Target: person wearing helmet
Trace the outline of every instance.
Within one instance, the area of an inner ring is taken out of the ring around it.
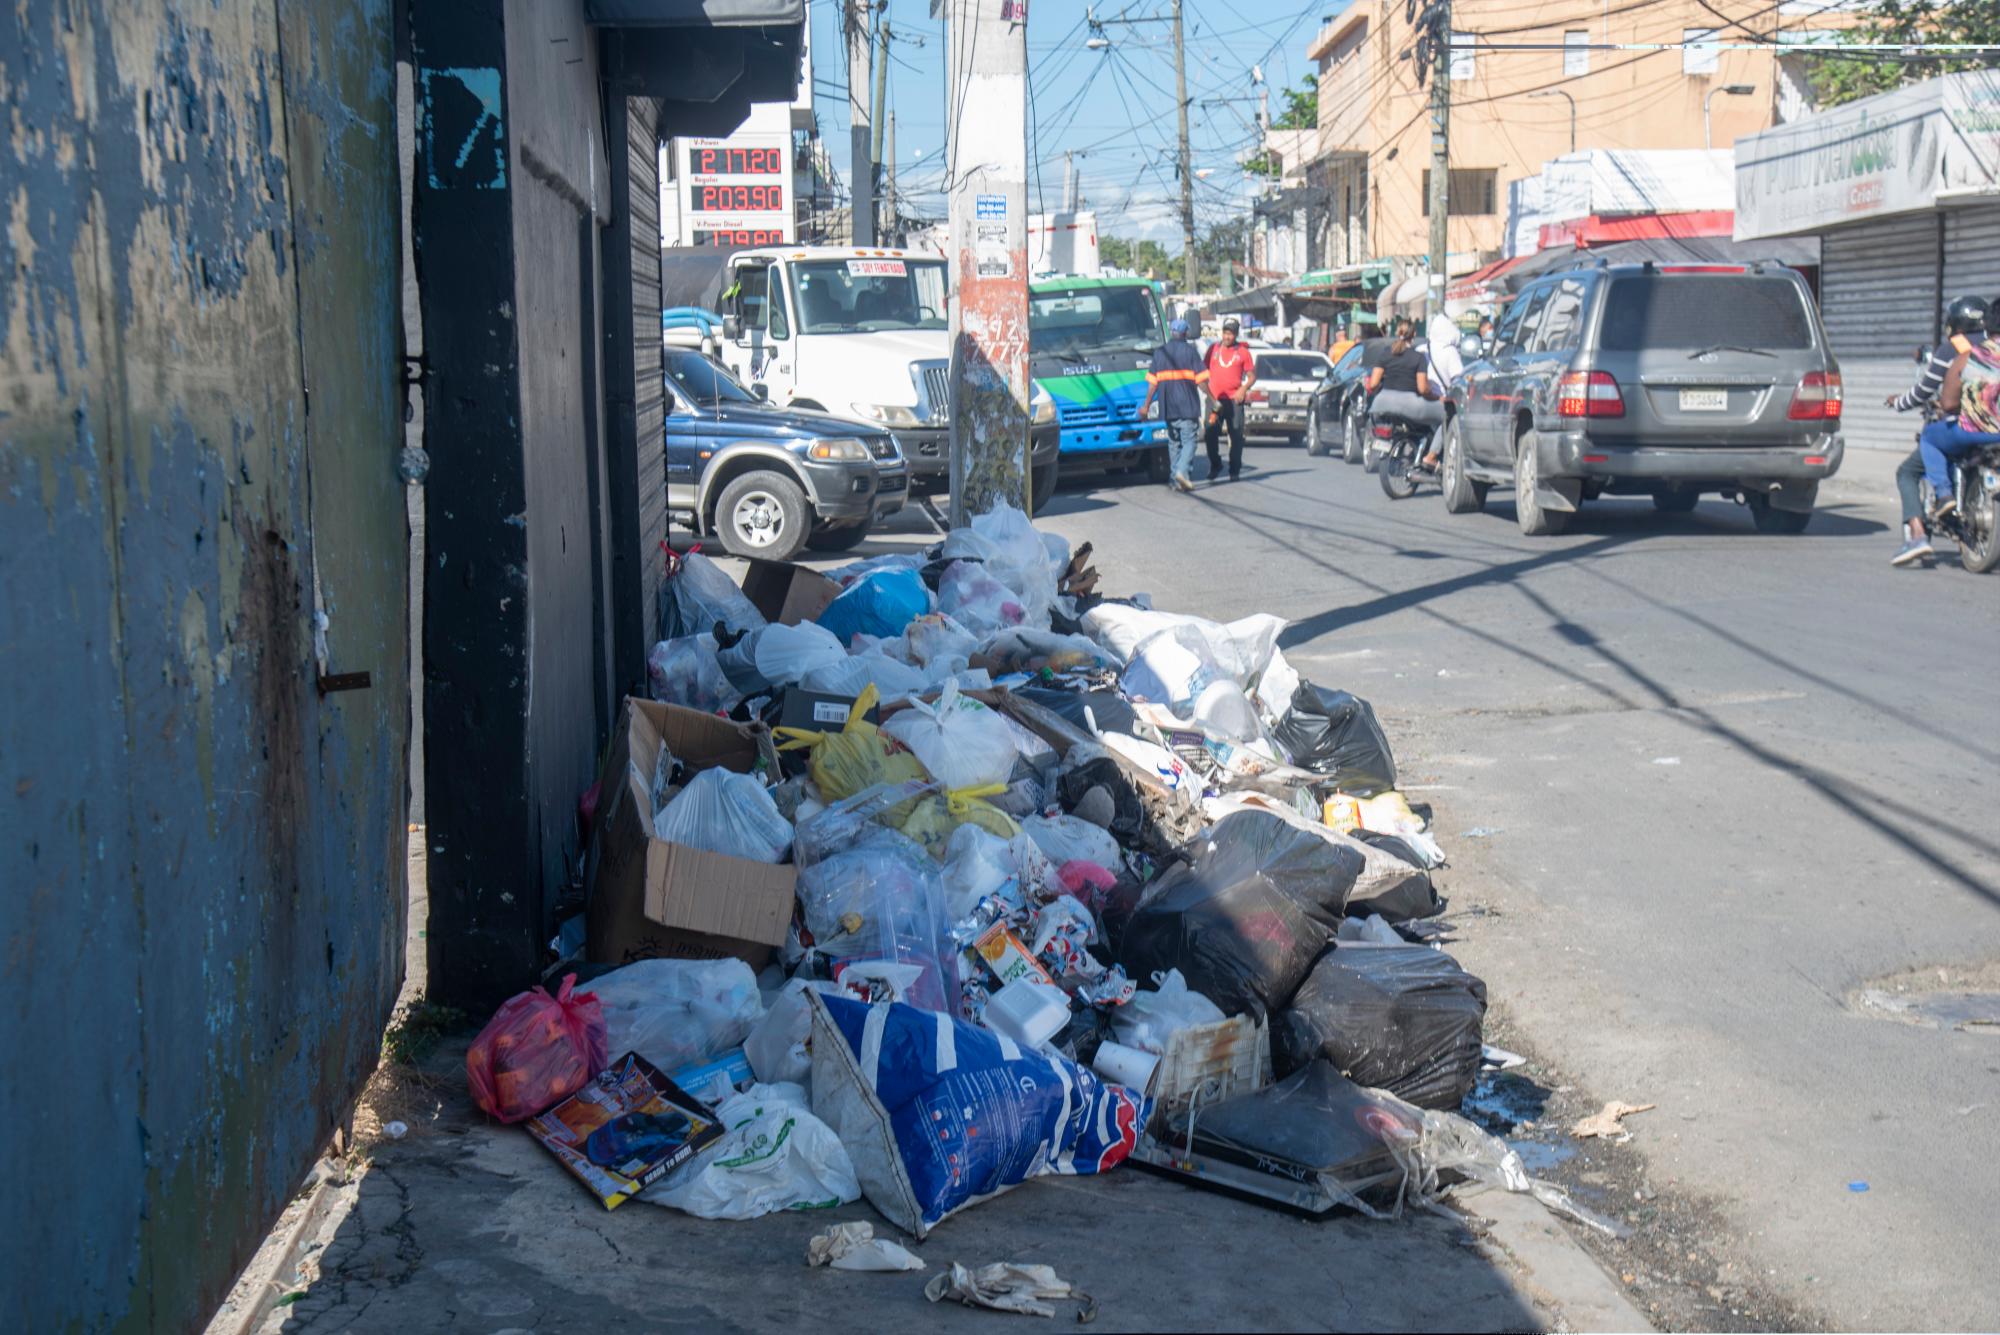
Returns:
[[[1211,405],[1204,436],[1209,467],[1208,479],[1211,483],[1221,480],[1223,463],[1219,448],[1222,431],[1226,426],[1230,439],[1228,479],[1237,480],[1241,471],[1244,436],[1243,402],[1256,379],[1255,361],[1247,345],[1238,342],[1239,322],[1231,316],[1222,323],[1222,340],[1209,348],[1205,361]]]
[[[1887,405],[1900,413],[1930,406],[1938,397],[1953,363],[1971,347],[1985,343],[1989,303],[1978,296],[1960,296],[1946,310],[1946,340],[1932,352],[1912,389],[1904,394],[1886,399]],[[1903,545],[1892,558],[1892,564],[1900,567],[1920,562],[1928,566],[1936,557],[1924,521],[1920,486],[1927,473],[1921,445],[1899,463],[1895,477],[1901,502],[1904,533]]]
[[[1943,518],[1956,510],[1955,486],[1950,464],[1956,455],[2000,442],[2000,341],[1994,337],[2000,324],[2000,300],[1989,304],[1986,320],[1986,340],[1973,343],[1958,355],[1946,372],[1937,402],[1942,415],[1925,426],[1919,437],[1919,449],[1933,494],[1932,518]]]

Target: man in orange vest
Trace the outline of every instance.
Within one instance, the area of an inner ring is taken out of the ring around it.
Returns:
[[[1224,321],[1221,342],[1210,347],[1205,361],[1211,406],[1204,438],[1209,465],[1208,482],[1220,481],[1222,464],[1219,448],[1221,432],[1226,425],[1230,436],[1229,481],[1237,480],[1241,470],[1243,443],[1243,402],[1256,379],[1254,359],[1248,347],[1238,342],[1239,322],[1233,317]]]
[[[1147,378],[1147,390],[1138,416],[1145,421],[1157,396],[1169,438],[1170,485],[1182,492],[1193,491],[1189,475],[1194,458],[1201,401],[1201,387],[1208,374],[1194,345],[1189,341],[1190,327],[1185,318],[1172,321],[1170,341],[1155,350]]]

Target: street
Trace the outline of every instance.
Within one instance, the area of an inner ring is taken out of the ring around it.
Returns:
[[[1392,504],[1361,469],[1260,442],[1243,481],[1184,497],[1144,485],[1068,485],[1038,522],[1096,546],[1107,589],[1149,589],[1160,603],[1223,618],[1262,608],[1292,619],[1283,647],[1303,675],[1372,698],[1398,744],[1406,789],[1435,803],[1454,905],[1491,911],[1462,929],[1455,953],[1490,984],[1497,1014],[1593,1099],[1660,1105],[1629,1123],[1652,1189],[1714,1206],[1721,1235],[1703,1244],[1800,1319],[1851,1328],[1994,1328],[2000,1312],[1989,1242],[2000,1214],[1987,1185],[2000,1150],[2000,1049],[1992,1035],[1871,1018],[1855,997],[1866,986],[1994,988],[2000,941],[2000,852],[1989,802],[1997,762],[1994,702],[1946,683],[1977,683],[2000,654],[2000,584],[1955,569],[1893,570],[1893,454],[1853,449],[1805,537],[1760,538],[1740,508],[1708,498],[1690,516],[1658,516],[1644,499],[1591,504],[1565,537],[1524,539],[1501,491],[1482,515],[1447,516],[1433,492]]]

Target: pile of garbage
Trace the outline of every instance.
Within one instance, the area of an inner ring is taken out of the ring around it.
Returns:
[[[1442,850],[1400,791],[1391,745],[1367,701],[1299,677],[1278,645],[1284,622],[1261,613],[1225,624],[1099,593],[1088,544],[1077,551],[1003,504],[924,553],[875,557],[821,576],[795,566],[755,562],[741,587],[699,553],[682,558],[664,590],[648,700],[631,700],[589,811],[588,910],[558,937],[564,981],[510,1000],[471,1047],[467,1075],[484,1110],[527,1127],[610,1207],[632,1197],[715,1219],[867,1200],[894,1226],[920,1239],[951,1216],[1039,1174],[1101,1174],[1128,1160],[1311,1213],[1345,1207],[1388,1218],[1465,1180],[1526,1192],[1578,1214],[1559,1191],[1529,1179],[1517,1154],[1455,1113],[1481,1069],[1486,987],[1435,945]],[[902,1269],[909,1253],[852,1225],[814,1240],[823,1263]],[[981,1288],[971,1275],[935,1286],[960,1300]]]

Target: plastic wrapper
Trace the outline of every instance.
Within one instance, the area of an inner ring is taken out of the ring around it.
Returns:
[[[727,677],[719,660],[715,636],[706,632],[658,642],[647,658],[649,693],[654,700],[680,705],[706,712],[726,712],[743,698],[743,694]]]
[[[911,621],[932,611],[931,593],[914,569],[876,571],[847,586],[816,618],[818,624],[833,633],[844,646],[857,634],[886,639],[901,636]]]
[[[1021,821],[1021,828],[1060,870],[1063,864],[1075,861],[1092,863],[1104,868],[1115,868],[1121,864],[1121,851],[1117,840],[1105,829],[1074,816],[1059,815],[1052,817],[1030,816]]]
[[[1203,995],[1190,989],[1185,978],[1177,968],[1157,976],[1156,990],[1140,990],[1111,1018],[1112,1032],[1115,1040],[1129,1047],[1163,1054],[1173,1033],[1180,1030],[1223,1021],[1227,1018],[1219,1007]]]
[[[972,657],[975,664],[1001,676],[1015,673],[1058,672],[1117,666],[1107,653],[1085,635],[1066,635],[1025,627],[1018,627],[997,633]]]
[[[1328,777],[1337,790],[1366,798],[1395,788],[1397,770],[1389,744],[1369,703],[1344,691],[1332,691],[1303,682],[1292,697],[1291,707],[1272,732],[1295,766]]]
[[[1364,831],[1394,835],[1409,841],[1414,849],[1426,847],[1426,822],[1413,811],[1402,793],[1392,790],[1365,798],[1338,792],[1324,802],[1322,815],[1323,823],[1346,834]]]
[[[946,887],[948,912],[954,923],[978,901],[997,892],[1010,883],[1017,883],[1017,876],[1008,838],[996,835],[975,825],[964,825],[953,831],[947,842],[942,878]]]
[[[1024,1050],[1009,1040],[949,1016],[900,1005],[873,1008],[838,998],[814,996],[812,1108],[848,1148],[865,1196],[890,1222],[921,1239],[947,1217],[1041,1174],[1082,1175],[1108,1171],[1132,1153],[1147,1110],[1143,1097],[1107,1084],[1089,1070],[1056,1056]]]
[[[743,1220],[781,1211],[831,1208],[860,1199],[860,1187],[849,1156],[833,1131],[811,1112],[802,1086],[759,1083],[720,1102],[715,1111],[725,1133],[695,1158],[641,1193],[639,1199],[708,1219]]]
[[[1465,972],[1451,956],[1424,946],[1356,944],[1336,947],[1316,963],[1287,1008],[1274,1018],[1272,1028],[1274,1066],[1286,1074],[1321,1056],[1360,1084],[1386,1090],[1420,1107],[1455,1109],[1472,1087],[1480,1066],[1486,992],[1483,981]]]
[[[814,623],[768,626],[758,634],[755,651],[756,669],[767,681],[775,685],[789,685],[797,682],[816,669],[838,663],[847,657],[846,648],[833,633]]]
[[[944,790],[964,792],[996,786],[1004,788],[1011,775],[1018,752],[1013,734],[1003,718],[985,705],[960,694],[955,684],[947,684],[934,704],[915,702],[883,723],[884,732],[907,747]]]
[[[714,632],[718,624],[738,633],[762,627],[767,623],[731,577],[706,556],[696,551],[674,558],[661,585],[660,630],[663,639]]]
[[[635,1052],[661,1069],[673,1070],[702,1061],[741,1044],[765,1013],[754,973],[744,961],[732,958],[715,960],[641,959],[605,974],[576,990],[579,997],[592,997],[600,1005],[609,1049],[620,1053]]]
[[[1249,1013],[1260,1019],[1284,1006],[1333,936],[1363,859],[1356,849],[1336,845],[1269,812],[1245,811],[1226,816],[1192,852],[1193,863],[1171,869],[1149,887],[1124,931],[1118,958],[1131,976],[1143,978],[1178,967],[1191,985],[1231,1015]]]
[[[940,579],[938,593],[940,609],[965,628],[977,634],[987,634],[1024,623],[1028,613],[1019,596],[979,562],[960,560],[947,567]]]
[[[541,986],[516,995],[503,1004],[473,1042],[466,1056],[467,1079],[474,1100],[485,1113],[505,1123],[519,1122],[535,1116],[579,1091],[607,1062],[606,1021],[599,1001],[575,990],[575,974],[567,975],[553,998]]]
[[[941,868],[919,844],[893,831],[878,829],[863,834],[850,847],[831,852],[800,872],[797,890],[804,922],[816,949],[831,961],[834,977],[846,989],[872,998],[885,995],[928,1009],[955,1007],[958,1001],[957,953],[951,941]]]
[[[809,754],[808,773],[823,797],[837,800],[849,798],[879,785],[929,780],[920,761],[906,749],[865,717],[876,706],[880,693],[871,685],[859,694],[844,726],[836,733],[781,727],[773,731],[781,753],[805,749]]]
[[[756,777],[717,767],[698,771],[680,792],[670,799],[654,820],[656,839],[766,863],[781,863],[790,851],[793,833],[791,824],[781,815],[767,787]]]

